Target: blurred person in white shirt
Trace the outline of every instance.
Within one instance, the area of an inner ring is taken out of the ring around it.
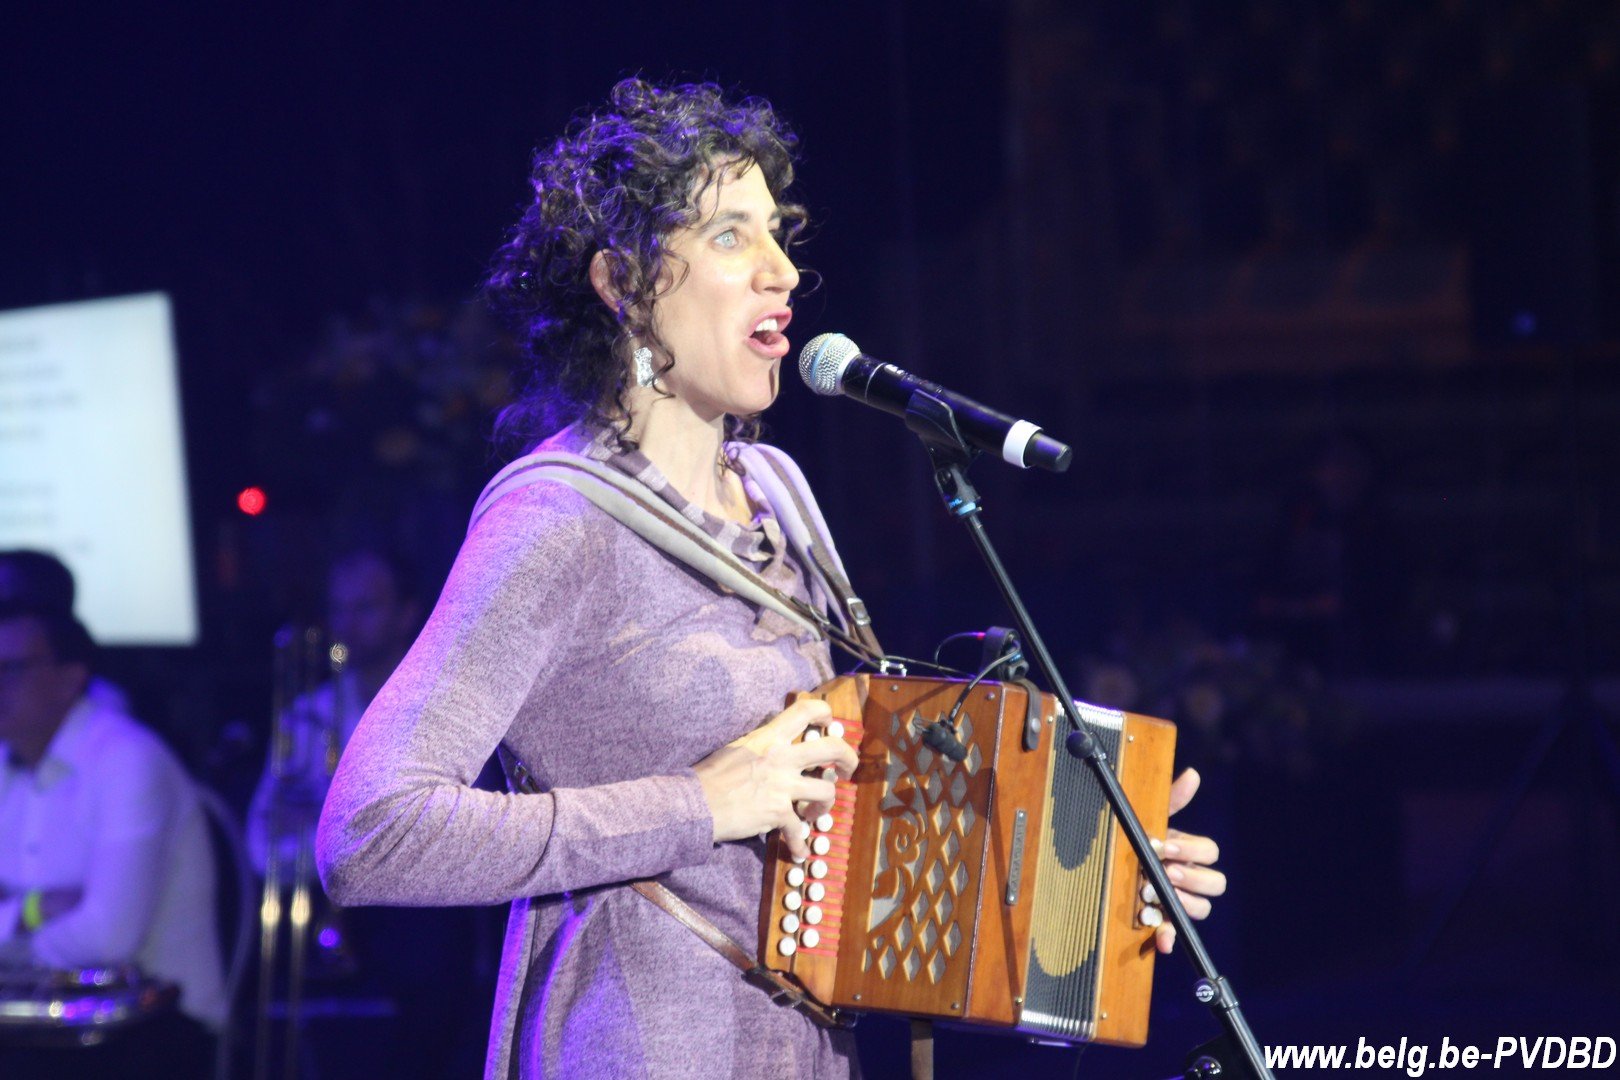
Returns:
[[[214,1031],[225,1021],[227,1008],[216,924],[213,859],[201,804],[183,767],[155,734],[114,708],[87,695],[95,644],[73,614],[47,604],[0,600],[0,926],[0,964],[61,969],[134,965],[147,976],[179,985],[179,1010],[96,1047],[66,1051],[73,1075],[146,1076],[151,1068],[170,1078],[207,1075]],[[0,1076],[51,1075],[36,1052],[0,1047]]]

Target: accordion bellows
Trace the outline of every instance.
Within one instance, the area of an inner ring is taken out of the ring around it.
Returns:
[[[860,765],[830,814],[810,826],[813,856],[796,865],[780,837],[773,837],[767,861],[761,927],[763,962],[793,978],[825,1005],[1000,1028],[1042,1039],[1141,1046],[1146,1040],[1154,954],[1153,929],[1140,923],[1142,878],[1137,861],[1088,767],[1061,747],[1067,724],[1053,697],[1016,684],[864,675],[836,677],[809,694],[829,701],[835,721],[828,733],[848,740],[859,751]],[[1175,736],[1173,724],[1148,717],[1081,705],[1082,718],[1104,745],[1117,776],[1151,837],[1165,835]],[[967,751],[960,762],[925,743],[923,732],[949,715],[961,700],[954,734]]]

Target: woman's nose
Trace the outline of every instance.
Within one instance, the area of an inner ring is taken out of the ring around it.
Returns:
[[[763,291],[780,291],[791,293],[798,285],[800,278],[799,271],[774,237],[767,238],[757,283]]]

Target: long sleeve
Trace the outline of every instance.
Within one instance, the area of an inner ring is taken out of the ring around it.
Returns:
[[[592,630],[594,573],[607,520],[578,496],[553,485],[537,485],[501,499],[477,524],[459,554],[443,593],[424,630],[362,719],[342,758],[323,809],[317,839],[317,862],[329,894],[342,904],[492,904],[647,876],[706,861],[712,852],[712,819],[692,770],[523,796],[477,790],[471,783],[530,697],[531,689],[554,671],[569,641]]]
[[[97,823],[79,905],[48,922],[32,935],[31,948],[36,959],[51,966],[68,967],[131,962],[142,949],[162,892],[166,852],[179,806],[173,773],[155,752],[129,753],[97,778]]]
[[[0,946],[8,945],[17,939],[21,924],[22,900],[20,895],[14,894],[5,898],[0,898]],[[0,960],[6,959],[9,954],[0,951]]]

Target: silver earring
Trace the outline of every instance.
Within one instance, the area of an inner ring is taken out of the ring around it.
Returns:
[[[648,346],[640,346],[633,352],[634,375],[637,385],[644,388],[652,387],[656,379],[656,374],[653,367],[653,352]]]

